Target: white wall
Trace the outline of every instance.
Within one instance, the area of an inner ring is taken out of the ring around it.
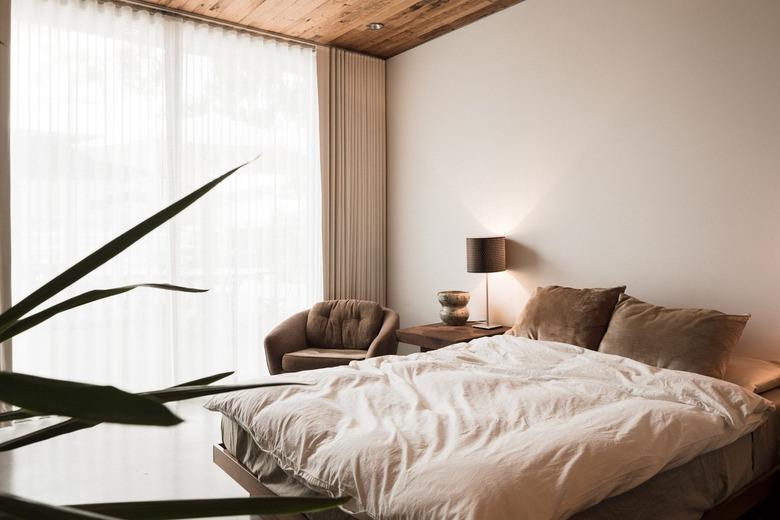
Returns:
[[[403,326],[438,321],[435,291],[446,289],[472,290],[472,317],[484,317],[482,275],[465,273],[465,237],[505,233],[511,241],[509,261],[513,270],[491,277],[492,308],[500,321],[510,324],[534,287],[550,283],[594,287],[627,284],[630,294],[660,305],[712,307],[730,313],[753,313],[739,350],[780,359],[780,0],[587,0],[527,0],[522,3],[391,59],[388,65],[388,145],[389,305],[400,312]]]

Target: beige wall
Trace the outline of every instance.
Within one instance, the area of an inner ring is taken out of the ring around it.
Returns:
[[[450,289],[472,290],[472,317],[484,317],[482,276],[465,273],[465,237],[499,233],[511,239],[509,262],[513,270],[492,277],[493,316],[509,325],[535,285],[556,283],[578,286],[628,285],[630,294],[663,305],[707,307],[754,314],[739,349],[780,359],[780,1],[774,0],[586,0],[527,0],[521,4],[393,58],[388,62],[388,303],[401,313],[403,327],[437,320],[436,290]]]

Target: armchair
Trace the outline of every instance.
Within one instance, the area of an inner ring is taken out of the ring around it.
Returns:
[[[399,317],[397,313],[374,302],[358,300],[331,300],[316,304],[310,309],[295,314],[280,324],[267,335],[264,341],[266,359],[270,374],[308,370],[349,364],[349,362],[379,356],[395,354],[398,350],[395,332],[399,327]]]

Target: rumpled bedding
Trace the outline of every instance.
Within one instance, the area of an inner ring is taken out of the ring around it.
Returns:
[[[261,449],[273,456],[281,468],[313,487],[335,496],[351,496],[350,511],[376,518],[548,519],[565,518],[605,499],[632,489],[660,472],[678,466],[699,455],[723,447],[758,427],[774,408],[772,403],[731,383],[691,373],[655,368],[629,359],[564,344],[497,335],[422,354],[374,358],[344,366],[277,376],[270,379],[309,383],[225,394],[213,397],[206,406],[229,417],[248,431]]]

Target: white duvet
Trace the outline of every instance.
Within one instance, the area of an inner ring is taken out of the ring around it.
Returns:
[[[735,385],[720,380],[678,371],[652,368],[639,362],[563,344],[499,336],[455,345],[431,353],[376,358],[339,367],[281,376],[284,380],[312,382],[312,386],[277,387],[227,394],[212,398],[207,405],[240,423],[253,437],[261,449],[271,454],[283,469],[330,495],[354,497],[349,509],[376,518],[544,519],[563,518],[636,486],[660,472],[725,445],[756,428],[772,409],[772,403]]]

